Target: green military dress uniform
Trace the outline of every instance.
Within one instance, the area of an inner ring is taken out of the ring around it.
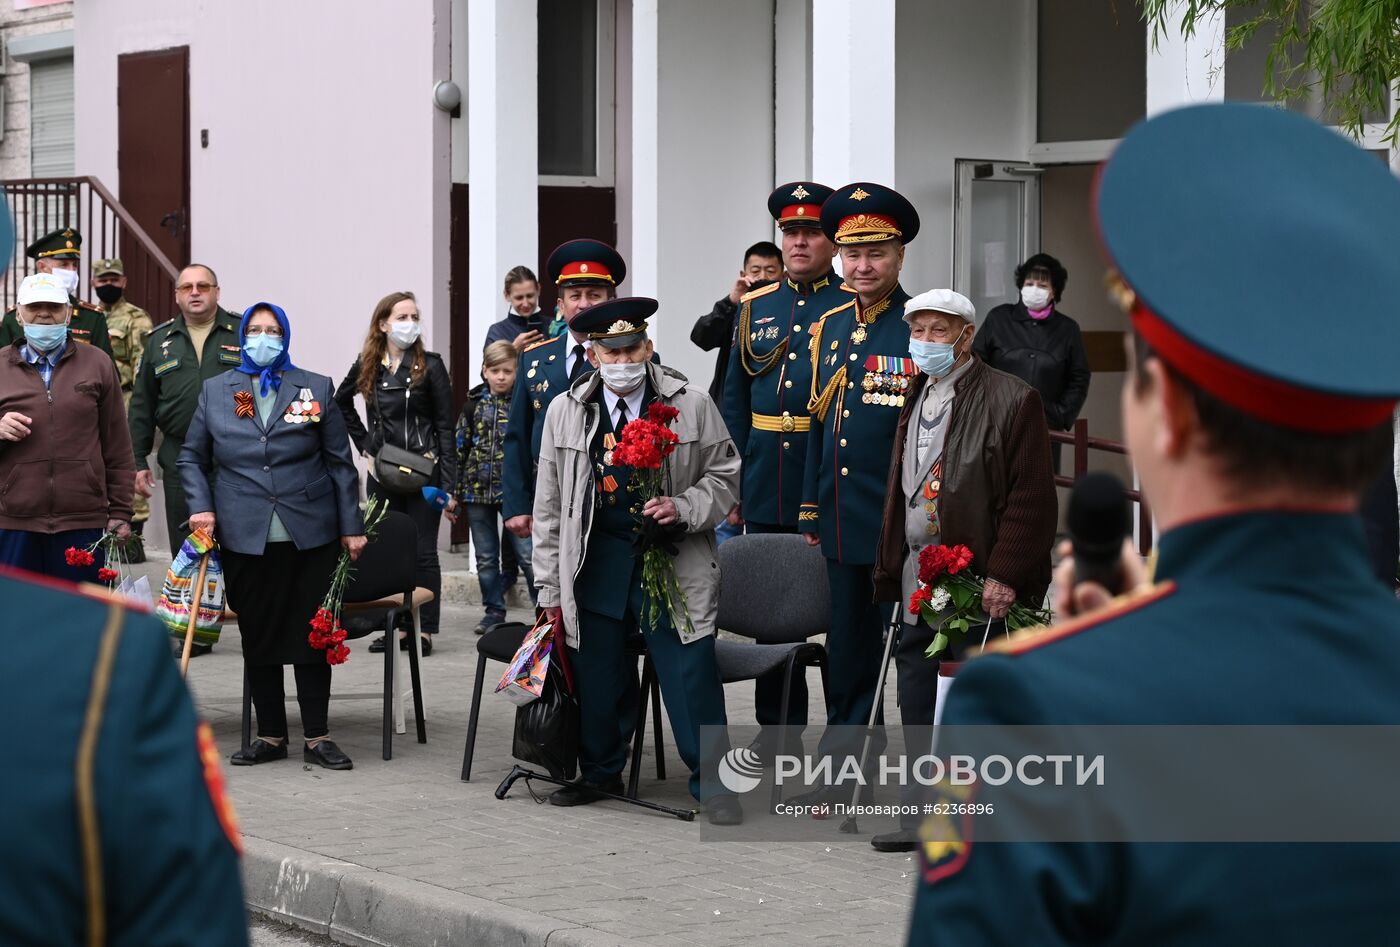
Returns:
[[[1400,726],[1400,602],[1371,573],[1362,525],[1349,509],[1370,472],[1362,469],[1309,504],[1323,462],[1391,465],[1384,445],[1400,393],[1400,327],[1385,300],[1400,281],[1400,185],[1384,166],[1345,138],[1297,114],[1242,104],[1218,104],[1168,111],[1132,128],[1100,171],[1094,203],[1101,245],[1114,270],[1111,284],[1133,330],[1136,358],[1165,372],[1129,394],[1142,435],[1158,452],[1144,487],[1175,472],[1161,465],[1167,419],[1150,415],[1169,396],[1153,387],[1174,375],[1177,394],[1204,417],[1243,417],[1278,499],[1250,493],[1251,469],[1213,442],[1226,422],[1202,421],[1179,436],[1199,483],[1173,484],[1168,527],[1159,538],[1154,585],[1050,628],[1024,631],[961,668],[944,705],[939,753],[957,753],[959,724],[1040,727],[1061,725],[1335,727],[1340,748],[1356,737],[1350,729]],[[1280,828],[1281,842],[1159,841],[1161,833],[1109,843],[1021,838],[996,844],[978,843],[994,825],[1019,824],[1040,801],[983,783],[977,798],[995,814],[951,820],[937,814],[921,829],[921,876],[909,932],[909,944],[1189,944],[1200,947],[1252,944],[1392,944],[1400,927],[1400,845],[1291,842],[1292,824]],[[1294,765],[1335,775],[1335,791],[1315,804],[1332,810],[1385,787],[1350,787],[1346,763],[1303,753]],[[1131,824],[1110,802],[1090,811],[1071,798],[1053,813],[1059,826]],[[1109,780],[1160,779],[1154,768],[1112,769]],[[1313,806],[1294,804],[1289,823],[1308,825]],[[1288,453],[1317,456],[1314,471],[1295,469]],[[1194,838],[1192,816],[1183,805],[1181,838]],[[1307,263],[1280,281],[1279,260]],[[1317,342],[1319,312],[1327,312],[1325,345]],[[1260,811],[1278,806],[1264,791],[1256,797]],[[1165,756],[1163,768],[1194,764]]]
[[[69,336],[75,341],[96,346],[111,355],[113,351],[109,338],[105,314],[102,309],[79,300],[70,294],[72,313],[69,326]],[[26,255],[32,260],[80,260],[82,235],[72,228],[64,228],[41,237],[26,248]],[[7,346],[23,337],[23,332],[14,309],[9,309],[0,322],[0,347]]]
[[[162,472],[168,533],[172,551],[177,551],[187,533],[184,527],[189,515],[176,464],[185,435],[196,408],[204,381],[238,366],[242,362],[238,331],[240,318],[220,308],[215,312],[214,323],[204,343],[201,356],[197,356],[183,313],[156,328],[148,337],[128,409],[128,419],[138,472],[147,468],[157,428],[165,435],[157,458]]]
[[[741,509],[748,533],[797,532],[811,419],[807,407],[813,373],[809,342],[823,314],[850,300],[835,272],[829,270],[815,281],[800,283],[789,277],[754,290],[741,297],[721,405],[726,425],[742,458]],[[781,230],[806,227],[820,231],[820,206],[833,190],[818,183],[808,181],[787,183],[771,192],[768,208]],[[785,680],[780,672],[760,677],[755,683],[755,717],[760,726],[778,725]],[[805,678],[798,676],[791,683],[788,723],[790,738],[796,738],[806,724],[808,695]]]
[[[850,741],[851,728],[867,726],[873,705],[882,654],[882,615],[874,600],[873,571],[881,525],[893,443],[902,405],[917,371],[909,355],[909,326],[901,319],[908,294],[898,284],[883,298],[866,307],[848,286],[850,299],[824,315],[810,341],[813,378],[809,407],[812,417],[799,518],[801,531],[820,535],[832,600],[832,625],[826,642],[831,664],[827,689],[827,724],[821,747],[822,754],[859,754],[859,740]],[[917,234],[919,223],[915,209],[893,190],[872,183],[855,183],[839,189],[822,207],[823,230],[838,244],[897,239],[906,244]],[[882,733],[872,745],[872,754],[883,748]]]
[[[199,723],[188,692],[170,658],[167,634],[155,619],[96,590],[81,593],[77,586],[0,573],[0,595],[7,617],[0,627],[6,659],[0,663],[0,708],[16,728],[7,741],[6,778],[0,780],[0,832],[6,843],[0,863],[0,943],[46,945],[100,943],[116,947],[199,944],[214,947],[243,947],[248,941],[237,848],[240,838],[208,727]]]

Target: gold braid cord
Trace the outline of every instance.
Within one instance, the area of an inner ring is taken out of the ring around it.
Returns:
[[[100,832],[95,785],[95,756],[118,646],[123,630],[125,611],[119,603],[113,601],[108,608],[108,618],[99,645],[87,707],[77,749],[75,771],[78,824],[85,898],[86,940],[87,947],[102,947],[106,942],[106,913]]]
[[[817,419],[819,423],[824,423],[832,402],[844,388],[847,376],[847,369],[845,365],[840,365],[819,392],[818,386],[820,372],[819,368],[822,351],[821,345],[826,319],[837,312],[856,304],[854,300],[826,312],[811,330],[810,348],[812,367],[812,383],[807,411]]]
[[[754,349],[750,335],[751,321],[751,302],[745,301],[742,306],[737,330],[738,334],[740,362],[744,370],[750,377],[758,378],[767,374],[779,363],[786,353],[790,337],[786,337],[766,355],[759,355]]]

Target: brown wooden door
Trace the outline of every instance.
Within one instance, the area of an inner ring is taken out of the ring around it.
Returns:
[[[179,268],[190,262],[190,195],[188,46],[122,55],[118,57],[118,199],[166,256]],[[142,282],[141,249],[134,241],[125,241],[121,249],[130,279],[126,294],[136,305],[147,306],[148,291]]]
[[[540,186],[538,199],[539,213],[539,255],[536,270],[542,281],[539,304],[547,321],[553,317],[557,289],[542,271],[550,253],[561,244],[569,240],[581,238],[595,239],[615,247],[617,230],[615,192],[614,188],[571,186]],[[485,331],[482,327],[481,338]]]

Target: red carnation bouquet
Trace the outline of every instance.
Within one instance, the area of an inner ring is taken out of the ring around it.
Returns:
[[[921,618],[936,630],[934,640],[926,652],[926,657],[937,657],[949,647],[954,635],[960,638],[974,622],[985,623],[988,619],[981,606],[985,581],[969,572],[974,556],[968,546],[959,544],[954,546],[932,545],[924,548],[919,555],[918,589],[912,594],[908,610]],[[1014,601],[1005,617],[1008,630],[1047,624],[1050,620],[1049,610],[1037,609]]]
[[[307,638],[312,648],[325,651],[327,663],[333,665],[344,664],[348,659],[351,650],[344,644],[347,634],[340,624],[340,615],[343,605],[343,600],[353,569],[348,551],[342,550],[332,574],[330,588],[310,623],[311,630]],[[388,511],[388,501],[380,497],[373,497],[364,505],[364,534],[368,542],[374,542],[378,528]]]
[[[104,566],[99,569],[97,575],[99,582],[115,587],[121,578],[120,570],[111,567],[120,563],[124,544],[114,532],[107,531],[93,544],[83,548],[71,547],[65,550],[65,560],[67,565],[76,568],[88,568],[96,563],[96,554],[100,551],[103,556]]]
[[[647,599],[643,618],[649,630],[654,630],[664,607],[678,631],[687,636],[694,630],[684,592],[680,587],[675,568],[676,542],[685,531],[683,526],[661,526],[640,512],[647,501],[664,495],[664,462],[673,452],[680,438],[669,426],[680,415],[677,408],[657,402],[648,405],[646,417],[634,419],[625,425],[613,454],[613,462],[633,469],[627,489],[638,497],[638,503],[630,508],[638,520],[637,537],[633,547],[643,558],[642,582]]]

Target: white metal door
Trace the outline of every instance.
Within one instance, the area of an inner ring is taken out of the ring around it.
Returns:
[[[33,63],[30,68],[31,98],[31,177],[54,177],[69,176],[74,173],[74,75],[72,58]]]
[[[1018,298],[1012,274],[1016,266],[1040,249],[1040,167],[1025,161],[956,160],[956,187],[954,213],[954,289],[970,298],[981,317],[996,305]]]

